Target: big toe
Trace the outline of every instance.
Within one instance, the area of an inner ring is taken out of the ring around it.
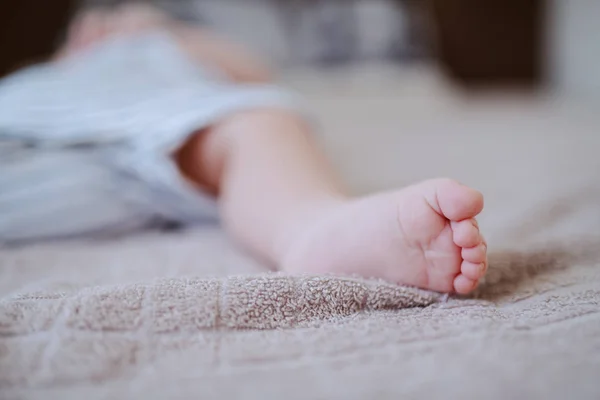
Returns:
[[[437,179],[426,182],[431,187],[430,194],[427,199],[431,206],[441,214],[450,220],[457,221],[474,217],[482,211],[484,204],[483,196],[480,192],[476,190],[461,184],[455,180],[447,179]]]

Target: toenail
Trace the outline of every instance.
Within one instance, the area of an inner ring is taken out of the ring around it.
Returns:
[[[483,263],[481,263],[479,267],[479,271],[481,274],[485,272],[486,268],[486,266],[485,262]]]

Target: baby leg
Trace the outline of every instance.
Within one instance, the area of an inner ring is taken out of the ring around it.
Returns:
[[[335,175],[313,141],[311,132],[302,120],[294,115],[276,110],[256,110],[237,114],[196,136],[179,152],[182,169],[200,183],[213,187],[218,194],[222,218],[227,229],[240,244],[276,267],[289,272],[356,274],[444,292],[467,293],[474,289],[487,268],[486,245],[474,218],[483,208],[483,199],[479,192],[448,179],[429,180],[409,187],[361,198],[353,198],[346,194]]]

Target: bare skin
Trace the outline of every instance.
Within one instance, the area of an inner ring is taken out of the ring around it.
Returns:
[[[217,195],[225,227],[242,246],[282,271],[297,273],[357,274],[442,292],[468,293],[475,288],[487,270],[487,247],[475,218],[483,209],[483,197],[479,192],[450,179],[432,179],[401,189],[358,198],[347,195],[326,160],[312,140],[312,132],[298,115],[274,109],[257,109],[233,114],[208,129],[191,135],[189,141],[174,155],[183,174],[198,185]],[[169,31],[192,60],[201,64],[209,64],[220,69],[236,82],[265,82],[270,80],[271,72],[244,50],[209,32],[174,20],[155,9],[138,5],[131,5],[109,10],[92,10],[81,15],[72,25],[66,42],[58,57],[67,57],[111,36],[130,35],[157,28]]]

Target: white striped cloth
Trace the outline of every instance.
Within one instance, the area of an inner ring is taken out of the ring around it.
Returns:
[[[170,155],[191,134],[226,114],[249,107],[264,106],[296,108],[293,97],[273,85],[239,85],[228,82],[216,72],[191,63],[166,33],[154,32],[135,37],[114,39],[67,60],[31,67],[0,81],[0,245],[49,238],[80,236],[105,236],[137,229],[168,224],[195,224],[216,216],[214,201],[188,183],[179,173]]]

